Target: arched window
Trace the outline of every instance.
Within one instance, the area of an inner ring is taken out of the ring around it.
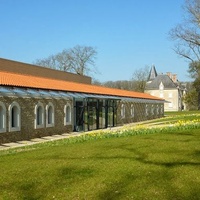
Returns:
[[[4,104],[5,103],[0,102],[0,133],[5,132],[6,132],[6,108]]]
[[[10,132],[15,131],[20,131],[21,129],[21,110],[19,104],[17,102],[13,102],[9,107],[8,109],[9,113],[9,130]]]
[[[35,129],[39,128],[43,128],[44,126],[44,108],[43,104],[39,102],[35,107],[35,111],[34,114],[35,112],[35,116],[34,125]]]
[[[121,106],[121,117],[124,118],[125,118],[125,105],[123,103]]]
[[[157,104],[156,114],[159,115],[159,105]]]
[[[70,125],[72,120],[70,119],[72,118],[71,105],[68,103],[67,103],[64,108],[64,125]]]
[[[164,109],[163,105],[161,105],[160,112],[162,115],[164,113]]]
[[[151,108],[151,114],[154,115],[154,105],[152,105]]]
[[[146,104],[145,113],[147,117],[149,113],[148,112],[148,104]]]
[[[54,107],[52,103],[50,102],[46,107],[46,127],[53,127],[54,125]]]
[[[135,105],[131,104],[131,117],[134,117],[134,106]]]

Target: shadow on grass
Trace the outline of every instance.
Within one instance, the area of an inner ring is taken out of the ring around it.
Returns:
[[[139,176],[130,176],[130,174],[126,174],[120,178],[118,181],[107,184],[106,190],[102,191],[98,194],[98,199],[107,200],[123,199],[131,199],[125,191],[128,185],[132,184],[133,181],[139,178],[137,177]],[[125,193],[126,195],[125,197]]]
[[[16,181],[13,186],[13,182],[12,185],[6,185],[6,184],[3,186],[0,185],[1,194],[0,198],[1,197],[4,199],[19,199],[20,196],[20,199],[28,200],[32,200],[45,199],[45,194],[43,193],[35,192],[38,191],[38,185],[40,185],[40,183],[36,181],[28,180],[23,182]],[[15,196],[11,197],[12,194],[10,194],[10,188],[16,188],[16,189],[18,192],[18,197]]]
[[[58,170],[58,176],[65,179],[69,179],[82,178],[80,179],[84,178],[88,178],[94,175],[95,173],[93,169],[85,168],[65,167],[63,167]]]
[[[23,197],[23,199],[32,200],[36,200],[45,198],[45,194],[38,193],[36,192],[39,184],[36,182],[30,182],[26,183],[27,182],[20,184],[19,185],[19,189],[21,190]]]
[[[194,169],[196,174],[199,175],[198,169],[200,165],[200,150],[195,150],[197,149],[193,145],[197,144],[199,135],[184,132],[181,133],[173,134],[177,139],[169,138],[159,138],[147,137],[152,140],[152,146],[150,140],[147,145],[143,145],[134,147],[129,144],[125,145],[117,145],[116,150],[118,147],[118,152],[123,151],[127,153],[110,156],[110,154],[102,156],[98,155],[95,159],[103,159],[110,160],[110,162],[114,162],[121,158],[122,162],[128,162],[124,160],[129,160],[134,162],[137,161],[139,166],[143,166],[146,171],[150,170],[151,172],[155,169],[160,169],[157,171],[155,170],[154,175],[150,178],[144,179],[146,178],[144,174],[133,175],[126,173],[122,173],[119,180],[116,181],[109,184],[104,191],[99,194],[99,198],[108,200],[117,199],[140,199],[139,195],[135,197],[133,192],[130,196],[127,192],[127,187],[132,187],[134,182],[138,182],[143,179],[147,182],[156,190],[155,188],[159,189],[150,197],[145,197],[145,190],[141,184],[138,189],[143,190],[140,198],[144,198],[150,199],[153,197],[157,199],[166,199],[189,200],[187,199],[200,200],[199,192],[200,188],[198,178],[194,180],[195,175],[190,176],[189,174],[184,174],[185,177],[182,180],[181,172],[182,168],[187,170]],[[175,143],[175,149],[171,149],[167,145],[162,147],[162,144],[159,149],[159,141],[162,140],[171,143],[171,142]],[[182,151],[182,143],[183,145],[188,142],[189,143],[186,149]],[[150,187],[147,189],[151,190],[150,186],[146,183],[144,183],[144,187]],[[175,171],[177,171],[180,173],[177,178]],[[159,154],[158,159],[153,153]],[[179,142],[179,146],[176,147],[176,142]],[[165,158],[162,157],[162,154],[167,157]],[[185,191],[180,187],[184,187],[186,191]],[[140,172],[140,167],[137,171]],[[191,138],[187,139],[189,135]],[[157,141],[158,142],[158,146],[156,146]],[[179,159],[179,153],[181,157]],[[177,157],[177,160],[174,159]],[[186,173],[185,171],[182,172]]]
[[[121,175],[120,179],[107,184],[105,189],[99,192],[97,199],[104,200],[130,199],[140,200],[141,199],[148,199],[167,200],[171,199],[182,200],[199,200],[199,189],[198,185],[191,186],[189,185],[189,191],[182,192],[177,186],[173,184],[174,178],[172,174],[167,170],[162,173],[160,173],[155,170],[155,171],[149,174],[143,174],[142,176],[139,172],[137,176],[127,172]]]
[[[200,163],[194,162],[186,162],[188,161],[180,162],[158,162],[150,161],[146,160],[146,156],[144,154],[140,154],[138,158],[118,156],[110,157],[99,157],[99,159],[108,159],[112,160],[112,159],[116,160],[120,159],[124,160],[125,159],[129,159],[143,163],[137,166],[145,166],[143,165],[149,166],[145,170],[138,168],[138,174],[131,174],[131,171],[120,174],[120,178],[107,184],[105,189],[98,194],[98,199],[106,200],[127,199],[163,199],[189,200],[187,199],[195,200],[199,200],[199,191],[200,187],[199,187],[198,183],[193,180],[189,179],[188,182],[179,182],[185,186],[187,191],[184,191],[178,186],[173,182],[178,180],[176,176],[171,170],[175,167],[192,166],[199,167]],[[135,193],[131,192],[137,190]],[[157,172],[156,169],[160,169]],[[146,192],[148,195],[150,196],[146,196]],[[137,187],[133,185],[137,185]]]

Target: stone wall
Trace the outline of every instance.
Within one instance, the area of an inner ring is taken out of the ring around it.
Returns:
[[[124,124],[136,122],[148,120],[163,117],[164,115],[164,104],[160,103],[142,103],[124,102],[120,102],[117,107],[117,125],[122,125]],[[125,107],[125,116],[123,117],[121,113],[121,111],[122,103]]]
[[[145,93],[147,93],[153,96],[154,96],[165,99],[166,101],[164,105],[164,110],[167,111],[177,111],[181,110],[181,106],[182,102],[180,101],[182,101],[179,94],[179,90],[176,88],[174,89],[157,90],[145,90]]]
[[[12,142],[16,141],[25,140],[29,140],[33,138],[46,136],[65,133],[70,132],[72,132],[72,125],[70,125],[64,126],[64,106],[68,103],[72,105],[72,101],[71,100],[59,99],[52,99],[34,98],[30,98],[10,97],[0,97],[0,102],[4,103],[4,104],[6,108],[6,132],[2,133],[0,133],[0,143]],[[53,104],[54,108],[54,119],[55,119],[53,127],[46,127],[46,115],[45,108],[44,111],[44,128],[41,128],[35,129],[34,123],[35,121],[35,113],[34,111],[36,106],[38,102],[42,103],[44,106],[44,108],[51,102]],[[21,111],[21,130],[19,131],[9,132],[9,121],[8,108],[13,102],[17,102],[19,104]]]
[[[0,102],[4,104],[6,108],[6,132],[0,132],[0,144],[25,140],[29,140],[33,138],[53,135],[67,133],[73,131],[73,103],[71,99],[66,100],[66,99],[39,98],[23,98],[15,96],[16,97],[12,97],[0,96]],[[117,105],[117,109],[116,124],[117,126],[129,123],[137,122],[157,118],[164,116],[164,103],[138,103],[122,101],[118,101]],[[20,111],[21,126],[21,130],[17,131],[9,131],[9,107],[14,101],[19,105]],[[36,111],[36,105],[40,105],[42,104],[44,108],[44,128],[36,128],[35,124],[36,118],[35,109]],[[53,127],[46,127],[46,106],[51,104],[54,108],[54,123]],[[66,105],[71,105],[71,121],[70,125],[64,125],[64,120],[65,114],[64,109]],[[124,107],[124,114],[122,117],[122,104]]]

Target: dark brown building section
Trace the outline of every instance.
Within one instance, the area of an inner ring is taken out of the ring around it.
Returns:
[[[72,125],[64,125],[64,106],[68,103],[72,105],[72,103],[70,100],[58,99],[60,100],[52,99],[43,99],[31,98],[9,97],[0,97],[0,102],[4,103],[6,108],[6,118],[7,116],[6,132],[0,133],[0,144],[25,140],[29,140],[34,138],[47,136],[59,134],[72,132]],[[46,110],[44,110],[44,128],[39,128],[35,129],[34,126],[35,115],[34,112],[35,107],[38,102],[42,103],[45,109],[46,105],[51,102],[53,104],[55,111],[54,113],[55,117],[55,125],[52,127],[46,127]],[[8,132],[9,128],[8,124],[9,122],[8,111],[9,105],[14,102],[16,102],[19,104],[21,111],[21,116],[20,114],[21,122],[21,129],[22,130],[18,131]]]
[[[24,63],[0,58],[0,71],[12,72],[14,73],[21,74],[25,74],[35,76],[48,78],[52,79],[63,80],[73,82],[75,82],[87,84],[91,84],[91,77],[85,76],[80,75],[67,72],[60,71],[48,68]]]

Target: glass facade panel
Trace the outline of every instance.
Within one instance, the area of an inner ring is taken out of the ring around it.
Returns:
[[[99,129],[102,129],[106,127],[105,118],[106,109],[105,106],[105,100],[99,100],[99,108],[98,106],[99,110],[98,108],[99,114]]]
[[[77,131],[83,131],[84,123],[84,110],[85,110],[84,108],[83,101],[76,101],[75,108],[75,123],[76,121],[75,126],[76,126],[75,129]]]
[[[116,119],[117,115],[116,106],[116,100],[108,99],[107,99],[86,98],[81,101],[80,100],[76,100],[75,107],[75,122],[76,120],[75,126],[75,130],[78,131],[88,131],[106,128],[116,126]]]
[[[88,104],[88,118],[89,130],[93,130],[97,129],[97,100],[95,99],[89,99]]]

